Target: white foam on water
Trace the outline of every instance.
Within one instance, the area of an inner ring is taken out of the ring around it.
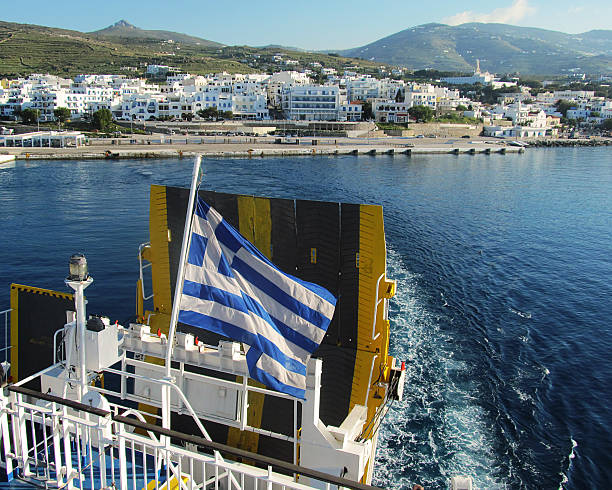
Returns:
[[[570,439],[572,443],[572,448],[569,457],[569,459],[574,459],[576,455],[574,450],[577,446],[578,448],[578,443],[572,438],[570,438]]]
[[[568,465],[565,471],[560,473],[561,478],[562,478],[559,486],[559,490],[564,490],[566,484],[570,481],[568,476],[571,470],[573,461],[575,459],[576,455],[575,449],[578,447],[578,443],[570,436],[570,440],[572,444],[572,447],[568,456]]]
[[[527,319],[531,319],[532,317],[531,313],[519,311],[510,307],[509,310],[511,312],[523,318]]]
[[[428,488],[443,488],[453,475],[471,475],[477,488],[505,488],[505,484],[494,473],[495,457],[490,438],[493,431],[486,423],[485,413],[477,402],[478,393],[470,379],[470,366],[455,357],[453,337],[439,327],[441,322],[452,320],[427,310],[419,282],[420,277],[405,270],[399,253],[391,249],[388,253],[388,277],[398,280],[397,294],[390,305],[391,335],[391,355],[406,361],[406,381],[403,401],[392,406],[383,424],[379,440],[374,481],[389,489],[411,488],[416,482]]]

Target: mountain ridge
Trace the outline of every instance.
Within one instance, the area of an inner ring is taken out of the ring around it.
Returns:
[[[556,75],[577,73],[612,74],[612,30],[597,29],[578,34],[568,34],[551,30],[492,23],[469,23],[456,26],[434,23],[413,26],[357,48],[314,52],[273,44],[262,47],[228,46],[198,37],[164,30],[145,30],[122,19],[107,27],[88,33],[65,29],[0,21],[0,72],[7,74],[48,71],[56,73],[95,72],[104,69],[116,71],[115,66],[143,66],[149,63],[171,64],[195,71],[222,70],[250,72],[262,68],[247,61],[256,53],[270,57],[271,52],[278,50],[309,63],[320,60],[326,66],[368,65],[369,72],[381,63],[417,70],[430,69],[454,72],[472,72],[478,59],[483,70],[501,74]],[[353,59],[339,58],[332,60],[330,54]],[[266,70],[272,68],[269,64],[262,67]]]
[[[233,73],[255,73],[277,71],[287,68],[274,61],[274,55],[281,53],[285,58],[298,60],[304,68],[316,61],[328,67],[342,71],[345,67],[357,65],[361,73],[377,74],[380,63],[376,63],[316,53],[292,51],[285,48],[258,48],[246,46],[224,46],[219,43],[207,44],[204,39],[166,31],[147,31],[134,26],[125,20],[121,20],[99,32],[89,33],[37,25],[13,23],[0,20],[0,77],[18,77],[36,73],[46,73],[69,77],[84,73],[134,74],[134,76],[146,76],[145,72],[147,64],[158,64],[176,67],[187,72],[198,74],[215,73],[226,71]]]
[[[148,30],[140,28],[123,19],[122,19],[105,28],[87,33],[93,37],[111,39],[121,38],[144,39],[179,42],[187,44],[198,45],[209,47],[223,47],[224,45],[220,43],[198,37],[166,30]]]
[[[430,23],[405,29],[360,47],[339,51],[340,55],[399,65],[412,69],[422,69],[427,68],[452,71],[471,71],[479,58],[483,69],[499,73],[551,74],[590,73],[612,73],[612,30],[594,30],[579,34],[568,34],[551,30],[494,23],[469,23],[453,26],[437,23]]]

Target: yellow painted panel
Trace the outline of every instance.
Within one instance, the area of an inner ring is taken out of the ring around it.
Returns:
[[[180,486],[178,481],[175,476],[170,479],[170,485],[169,489],[168,488],[167,481],[160,486],[160,490],[173,490],[177,490]],[[155,478],[147,484],[146,489],[144,486],[142,490],[154,490],[156,487],[156,483]],[[188,476],[182,476],[181,478],[184,483],[188,486],[189,478]]]
[[[171,238],[168,231],[166,190],[166,186],[151,185],[150,197],[149,228],[151,247],[145,250],[144,257],[152,263],[152,282],[154,297],[154,312],[146,312],[144,322],[148,320],[152,333],[160,330],[167,335],[169,330],[170,316],[172,308],[172,301],[168,242]],[[158,408],[139,402],[139,410],[154,414],[158,413]],[[161,365],[165,361],[153,357],[147,356],[144,361]],[[148,422],[153,423],[158,422],[155,418],[146,416]]]
[[[238,196],[239,232],[252,243],[267,257],[271,258],[271,227],[270,200],[266,198],[257,198],[250,196]],[[228,431],[228,444],[232,446],[257,453],[259,434],[230,427]],[[250,426],[260,427],[265,398],[263,394],[250,392],[248,397],[247,422]],[[254,380],[248,380],[250,386],[264,387],[264,385]],[[237,377],[237,382],[242,382],[242,377]]]
[[[155,310],[164,313],[171,313],[172,305],[169,256],[168,243],[170,239],[168,231],[166,193],[166,189],[164,186],[152,185],[150,196],[150,209],[149,228],[151,245],[150,254],[150,259],[152,263],[152,276]],[[161,326],[164,333],[168,334],[168,325]]]
[[[255,209],[254,230],[254,241],[252,242],[267,258],[271,259],[271,225],[270,200],[266,198],[254,198]]]
[[[139,278],[136,283],[136,313],[138,318],[142,318],[144,311],[143,299],[142,294],[142,282]]]
[[[239,231],[244,237],[252,243],[256,242],[254,234],[255,228],[255,198],[252,196],[238,196],[237,201],[239,220]]]
[[[357,347],[349,411],[357,404],[363,405],[367,403],[368,411],[366,426],[371,421],[385,396],[385,386],[376,386],[377,382],[383,380],[386,373],[389,337],[389,323],[384,318],[384,301],[380,301],[376,307],[377,301],[389,294],[390,290],[385,278],[386,266],[386,251],[382,207],[369,205],[360,205],[360,237],[358,263],[359,269],[359,285]]]
[[[11,376],[15,382],[19,380],[18,373],[18,289],[11,287],[10,297],[11,313],[11,320],[10,318],[11,326]]]

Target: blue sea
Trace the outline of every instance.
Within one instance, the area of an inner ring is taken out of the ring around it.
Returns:
[[[417,482],[428,490],[446,488],[452,475],[472,475],[478,489],[595,489],[612,487],[612,151],[608,148],[571,149],[531,149],[522,155],[359,156],[205,160],[205,189],[272,196],[383,204],[388,252],[388,276],[398,280],[398,293],[391,303],[392,354],[408,362],[404,400],[391,408],[379,440],[375,484],[390,488],[410,488]],[[190,179],[191,160],[143,161],[18,161],[14,168],[0,168],[0,309],[9,306],[9,283],[15,282],[63,290],[69,255],[77,250],[86,253],[95,282],[88,290],[89,312],[104,312],[121,321],[134,313],[138,245],[148,240],[149,186],[154,183],[187,186]]]

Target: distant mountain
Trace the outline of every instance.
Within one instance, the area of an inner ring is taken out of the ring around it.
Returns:
[[[198,73],[224,71],[251,73],[253,69],[228,55],[217,52],[222,45],[191,36],[163,31],[145,31],[122,21],[104,30],[107,34],[85,33],[77,31],[27,24],[22,24],[0,21],[0,76],[22,76],[34,73],[48,73],[70,77],[80,73],[137,73],[143,75],[147,64],[162,64],[174,66]],[[161,40],[173,39],[174,43],[163,44],[155,35],[161,36]]]
[[[140,29],[123,20],[105,29],[91,33],[34,25],[0,21],[0,77],[26,76],[33,73],[47,73],[69,77],[82,73],[116,73],[134,76],[144,76],[147,64],[160,64],[173,66],[189,72],[198,74],[223,72],[242,73],[266,72],[286,68],[274,60],[274,55],[280,53],[287,58],[299,61],[304,68],[314,62],[319,62],[324,66],[342,71],[345,67],[358,65],[364,73],[377,74],[380,63],[376,63],[316,53],[293,51],[283,47],[257,48],[246,46],[226,46],[196,37],[167,31],[152,31]]]
[[[612,30],[597,30],[575,35],[542,29],[521,27],[502,24],[469,23],[451,27],[443,24],[426,24],[410,28],[361,47],[340,51],[340,55],[399,65],[414,69],[428,68],[449,71],[471,71],[479,58],[483,70],[500,73],[543,74],[566,74],[572,72],[597,73],[612,73]]]
[[[150,40],[168,41],[179,42],[185,44],[209,47],[222,47],[223,44],[208,40],[176,32],[161,30],[145,30],[137,27],[125,20],[121,20],[112,25],[100,30],[88,33],[90,35],[97,38],[115,39]]]

